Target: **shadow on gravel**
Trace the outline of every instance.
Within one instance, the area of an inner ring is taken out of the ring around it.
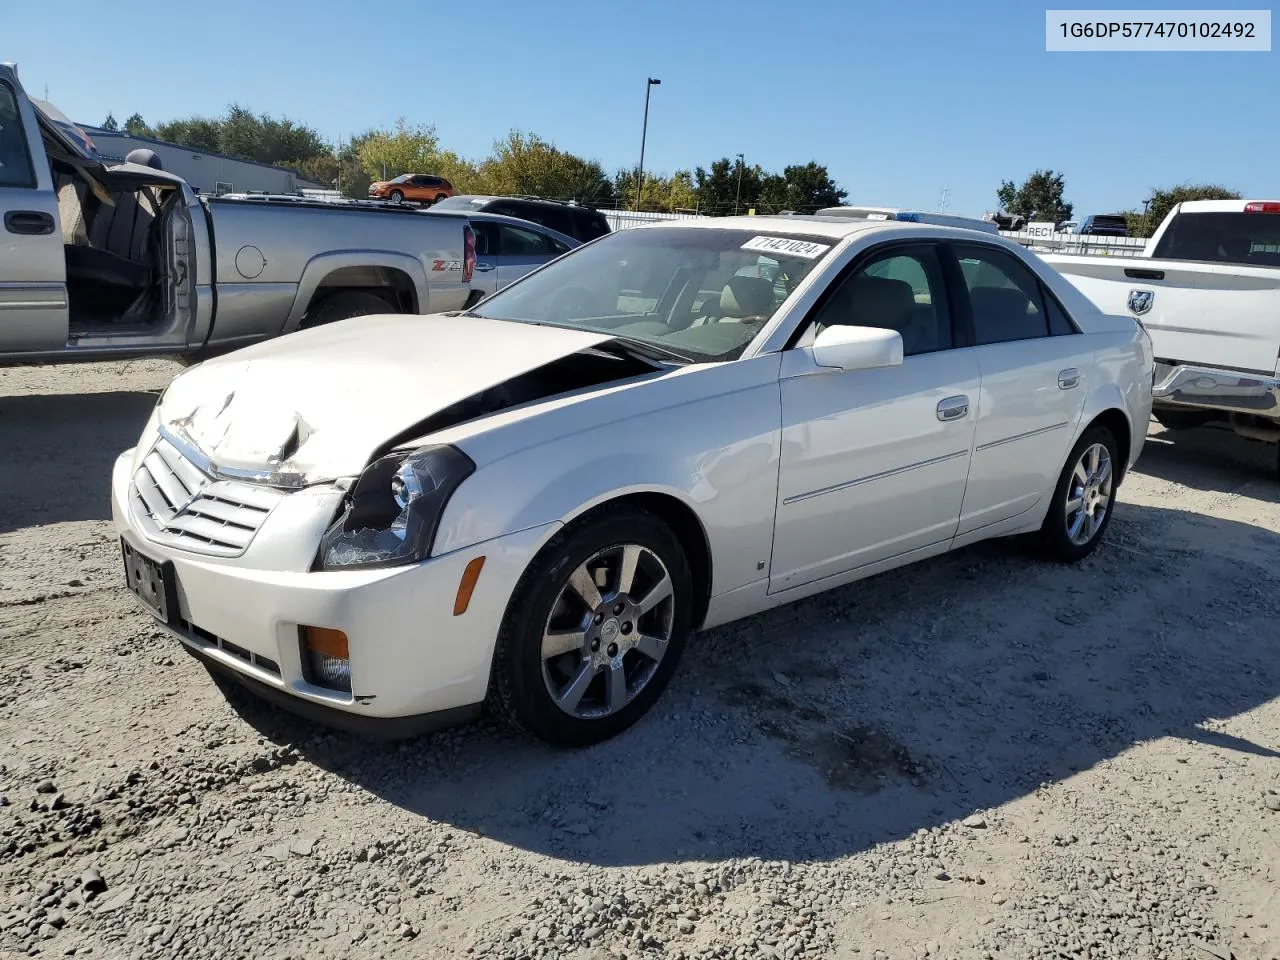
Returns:
[[[1184,430],[1162,430],[1149,436],[1136,470],[1150,476],[1202,490],[1234,493],[1249,485],[1249,495],[1272,503],[1280,500],[1280,481],[1277,477],[1277,449],[1274,445],[1241,437],[1225,427],[1206,426]]]
[[[110,515],[110,473],[115,457],[135,444],[158,396],[148,392],[104,392],[100,393],[0,396],[0,533],[31,526],[68,521],[109,519]]]
[[[242,714],[269,738],[297,745],[306,758],[402,808],[512,845],[570,861],[614,865],[751,856],[795,861],[830,860],[1004,803],[1110,759],[1139,742],[1161,737],[1198,741],[1218,751],[1280,757],[1280,743],[1253,743],[1215,729],[1217,723],[1280,695],[1280,664],[1274,653],[1280,537],[1250,526],[1177,510],[1122,504],[1105,547],[1079,567],[1047,566],[1006,545],[988,544],[877,577],[696,637],[659,707],[628,734],[590,750],[559,753],[502,733],[490,722],[398,745],[372,744],[321,731],[255,701],[237,698]],[[1176,807],[1168,782],[1137,782],[1131,787],[1156,817]],[[1191,770],[1206,754],[1188,743],[1184,751]]]

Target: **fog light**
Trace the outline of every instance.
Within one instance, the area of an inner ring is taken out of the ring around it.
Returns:
[[[344,632],[334,629],[305,626],[301,628],[302,637],[304,674],[308,682],[334,690],[351,693],[351,684],[348,640]]]

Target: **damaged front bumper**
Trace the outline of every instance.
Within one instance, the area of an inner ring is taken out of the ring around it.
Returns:
[[[464,718],[485,698],[494,643],[514,587],[530,560],[558,524],[526,530],[400,568],[311,571],[321,534],[332,519],[345,491],[329,483],[288,493],[273,506],[243,551],[233,556],[194,552],[157,537],[131,505],[135,451],[126,452],[115,462],[112,484],[112,511],[117,532],[140,553],[171,571],[174,598],[162,618],[165,628],[203,661],[285,706],[332,725],[397,735]],[[309,680],[300,635],[306,626],[341,631],[348,638],[351,692],[330,689]],[[459,587],[468,564],[482,555],[485,559],[469,603],[461,616],[454,613]]]

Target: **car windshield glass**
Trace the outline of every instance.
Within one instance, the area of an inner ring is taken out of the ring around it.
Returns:
[[[738,229],[648,227],[617,232],[584,247],[491,297],[472,313],[489,318],[545,324],[609,334],[650,344],[695,361],[735,360],[792,291],[836,243],[835,238]]]
[[[397,177],[390,181],[392,183],[407,183],[411,179],[411,175],[407,174],[404,174]]]

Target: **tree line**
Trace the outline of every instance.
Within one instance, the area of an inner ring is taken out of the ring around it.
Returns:
[[[1046,169],[1034,171],[1020,184],[1004,179],[996,192],[1002,211],[1032,221],[1060,223],[1071,219],[1075,206],[1065,200],[1065,178],[1061,173]],[[1181,202],[1204,199],[1240,199],[1241,194],[1220,184],[1189,184],[1151,189],[1148,197],[1143,199],[1143,210],[1135,208],[1118,212],[1126,218],[1129,236],[1150,237],[1174,206]]]
[[[786,166],[780,173],[725,156],[709,164],[668,174],[645,173],[642,181],[638,168],[606,171],[600,162],[575,155],[532,133],[514,129],[495,143],[490,154],[480,159],[465,158],[443,146],[432,124],[408,124],[403,118],[391,129],[370,129],[334,147],[314,129],[288,119],[259,114],[233,103],[221,117],[189,117],[149,126],[137,112],[124,121],[123,130],[134,136],[148,136],[199,149],[294,169],[306,180],[337,188],[347,197],[366,197],[370,182],[409,173],[429,173],[447,178],[459,193],[525,195],[577,201],[603,207],[637,208],[648,211],[691,211],[719,216],[753,209],[762,214],[793,210],[802,213],[841,203],[847,195],[830,176],[826,166],[813,161]],[[112,115],[102,125],[111,130],[122,129]]]

